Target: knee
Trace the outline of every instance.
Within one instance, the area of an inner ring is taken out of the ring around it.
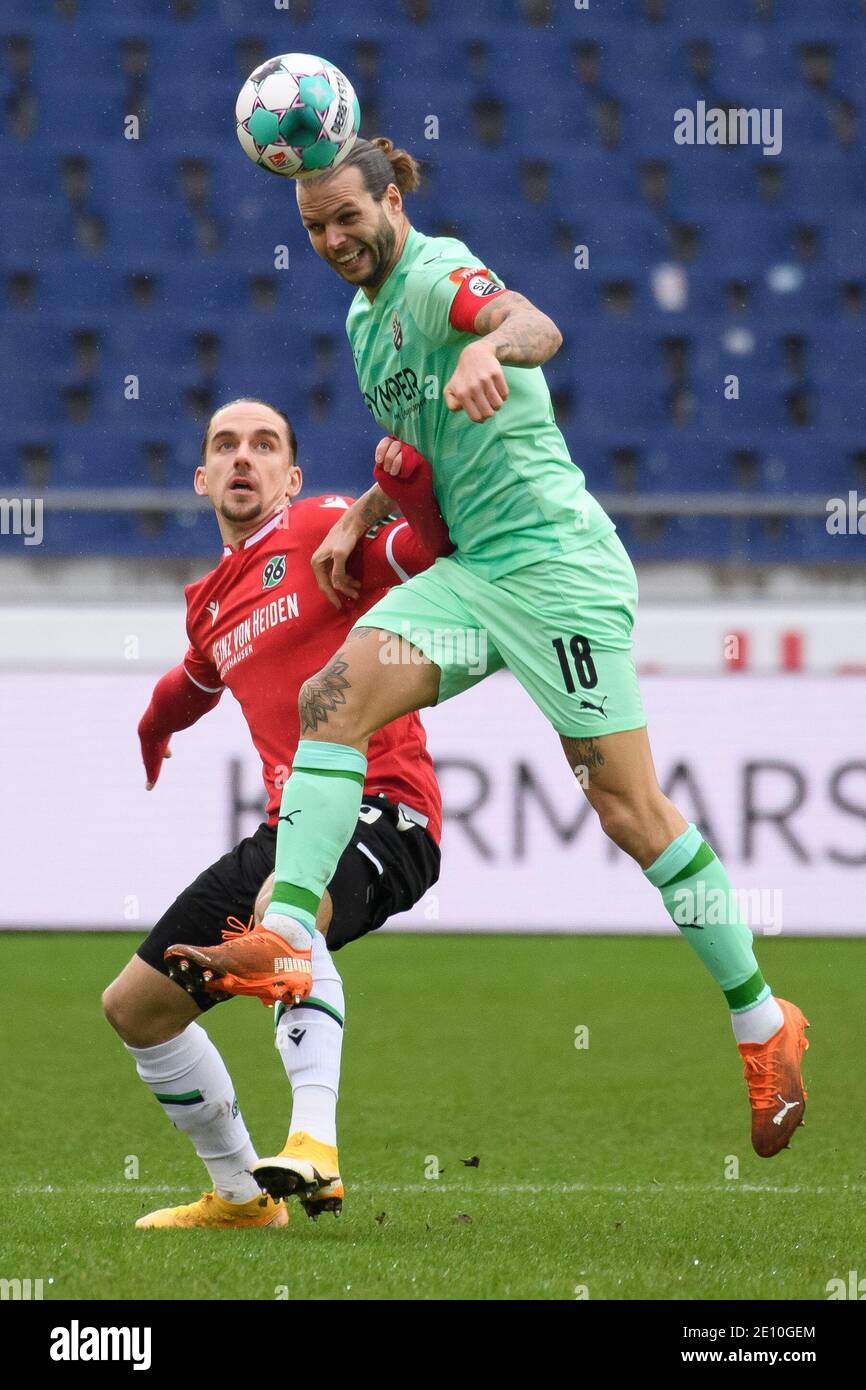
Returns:
[[[172,1026],[173,1021],[162,1014],[144,1007],[135,992],[125,987],[120,980],[115,980],[102,994],[102,1007],[105,1018],[124,1043],[134,1047],[150,1047],[166,1040],[179,1030]]]
[[[360,717],[354,708],[355,702],[347,702],[346,689],[341,677],[335,673],[332,666],[303,682],[300,690],[298,705],[300,718],[301,738],[318,739],[350,744],[359,740],[362,736]]]
[[[134,1005],[130,1000],[128,993],[116,979],[104,990],[101,1001],[103,1014],[110,1025],[124,1041],[129,1041],[127,1034],[134,1029],[137,1021]]]
[[[633,852],[633,846],[641,822],[634,806],[617,797],[603,797],[594,805],[604,834],[619,847],[629,853]]]
[[[649,866],[684,827],[685,822],[664,795],[660,790],[637,798],[607,795],[595,796],[592,800],[604,832],[616,845],[633,858],[643,867]]]

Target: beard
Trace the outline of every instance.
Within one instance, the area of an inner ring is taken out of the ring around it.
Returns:
[[[226,520],[234,524],[247,522],[255,519],[262,513],[262,502],[258,493],[251,493],[238,496],[229,495],[224,498],[219,510],[221,516]]]
[[[364,278],[351,282],[360,287],[376,288],[382,284],[390,270],[396,243],[396,235],[392,226],[383,212],[380,217],[380,223],[372,241],[361,243],[370,251],[373,264],[371,270]]]

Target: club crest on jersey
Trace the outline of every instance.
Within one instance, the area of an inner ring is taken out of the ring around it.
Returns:
[[[276,586],[284,579],[286,572],[286,555],[272,556],[265,565],[262,576],[262,589],[267,590]]]
[[[395,311],[392,318],[392,334],[395,350],[399,351],[403,344],[403,332],[401,323],[397,312]]]

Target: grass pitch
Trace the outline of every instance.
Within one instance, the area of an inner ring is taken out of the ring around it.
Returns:
[[[347,1018],[340,1120],[342,1169],[348,1192],[343,1216],[310,1222],[295,1203],[283,1231],[134,1231],[134,1218],[158,1206],[191,1200],[209,1185],[204,1168],[136,1076],[132,1062],[100,1014],[99,995],[138,943],[135,936],[67,934],[0,937],[8,1054],[2,1176],[5,1195],[2,1276],[44,1280],[45,1298],[126,1299],[825,1299],[827,1281],[866,1267],[866,1175],[861,1118],[866,1108],[861,990],[866,942],[767,939],[758,945],[763,970],[777,992],[798,1002],[811,1020],[807,1120],[790,1149],[769,1162],[751,1154],[745,1085],[723,1001],[698,961],[678,938],[377,936],[352,946],[337,956],[346,986]],[[214,1009],[206,1023],[227,1061],[248,1126],[261,1155],[283,1146],[289,1114],[287,1081],[272,1043],[272,1014],[243,998]]]

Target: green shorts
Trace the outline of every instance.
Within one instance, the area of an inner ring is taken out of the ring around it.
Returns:
[[[406,654],[398,638],[404,638],[441,669],[438,704],[469,688],[493,672],[508,666],[559,735],[584,738],[643,727],[646,723],[632,653],[632,633],[638,594],[634,568],[618,536],[614,532],[580,549],[527,566],[490,582],[451,556],[438,559],[431,568],[394,587],[358,620],[355,627],[375,627],[395,635],[392,652],[383,651],[383,660],[402,661]]]

